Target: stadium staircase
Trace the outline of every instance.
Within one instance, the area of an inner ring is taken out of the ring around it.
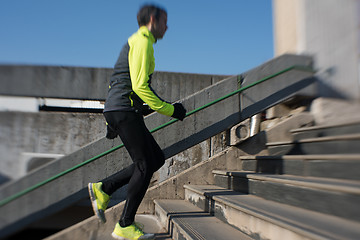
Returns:
[[[155,114],[146,117],[146,122],[168,159],[213,136],[225,131],[230,135],[234,132],[239,141],[204,161],[172,177],[150,187],[138,211],[140,219],[160,224],[144,230],[156,233],[158,239],[360,239],[360,186],[358,170],[360,166],[360,121],[348,121],[318,125],[308,108],[316,97],[316,80],[312,66],[312,58],[304,56],[284,55],[240,75],[225,79],[182,100],[189,113],[183,122],[173,120],[169,122]],[[86,198],[88,182],[100,181],[106,176],[110,176],[131,162],[120,142],[101,139],[68,156],[49,164],[33,174],[1,188],[1,223],[0,238],[10,237],[24,226],[72,205],[82,199]],[[93,216],[46,238],[50,240],[83,239],[111,239],[111,232],[122,211],[124,202],[122,202],[106,210],[107,223],[102,224]],[[243,136],[243,127],[249,118],[281,103],[290,105],[303,104],[271,127],[265,127],[257,134]],[[115,160],[120,158],[124,160],[121,167]]]

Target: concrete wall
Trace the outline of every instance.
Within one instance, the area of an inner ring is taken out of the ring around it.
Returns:
[[[109,79],[114,69],[108,68],[93,68],[71,67],[39,66],[34,66],[0,65],[0,95],[38,97],[91,100],[105,100],[107,95]],[[223,79],[228,76],[221,75],[189,74],[185,73],[154,72],[152,80],[152,87],[157,90],[157,94],[168,101],[174,101],[185,97]]]
[[[359,0],[273,0],[274,20],[275,52],[277,56],[287,53],[305,54],[309,54],[314,56],[315,67],[319,70],[317,76],[319,77],[321,86],[319,92],[321,96],[330,97],[337,97],[355,99],[360,99],[359,62],[359,51],[360,35],[359,27],[360,21]]]
[[[0,112],[0,184],[10,179],[16,179],[26,174],[27,165],[32,161],[33,166],[50,160],[73,152],[105,135],[105,124],[102,114],[76,113],[60,113],[42,112],[36,113],[14,112]],[[88,99],[105,100],[107,94],[108,82],[113,70],[102,68],[59,67],[39,66],[8,66],[2,65],[0,69],[0,94],[10,96],[44,97],[74,99]],[[190,95],[211,85],[227,76],[161,72],[155,72],[153,75],[152,86],[160,96],[168,101],[176,101]],[[52,156],[43,154],[53,154]]]
[[[5,178],[15,179],[27,174],[24,170],[29,162],[33,158],[28,154],[22,153],[37,153],[39,157],[47,157],[40,154],[57,154],[66,155],[79,149],[85,145],[104,136],[105,134],[105,123],[102,114],[84,113],[55,113],[45,112],[35,113],[13,112],[0,112],[0,174]]]

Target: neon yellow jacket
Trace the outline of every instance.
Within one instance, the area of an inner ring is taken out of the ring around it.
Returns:
[[[152,33],[148,30],[146,26],[142,26],[129,38],[127,44],[122,48],[117,62],[114,68],[114,72],[110,80],[109,91],[108,97],[105,104],[104,112],[109,111],[136,111],[135,100],[139,98],[152,109],[160,113],[168,116],[172,116],[174,109],[173,105],[161,99],[151,87],[151,75],[153,74],[155,67],[155,62],[153,45],[156,41]]]

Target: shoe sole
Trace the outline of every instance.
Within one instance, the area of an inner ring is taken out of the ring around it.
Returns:
[[[114,239],[121,240],[128,240],[128,238],[121,237],[117,235],[114,233],[111,234]]]
[[[99,209],[98,208],[97,206],[95,194],[93,190],[92,183],[89,183],[88,185],[88,189],[90,198],[92,205],[93,210],[95,215],[99,218],[102,223],[105,223],[106,221],[105,215],[103,210]]]
[[[130,240],[132,239],[122,237],[117,235],[113,232],[112,234],[111,234],[114,239],[121,240]],[[137,238],[140,240],[142,239],[146,240],[145,239],[149,240],[153,240],[155,239],[155,235],[151,234],[151,238],[150,236],[145,237],[147,236],[143,236],[146,238],[139,237],[141,238]]]

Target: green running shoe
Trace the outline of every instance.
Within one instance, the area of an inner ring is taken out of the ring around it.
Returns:
[[[131,240],[150,239],[154,239],[155,235],[153,234],[148,234],[144,233],[142,229],[143,227],[138,223],[134,223],[131,225],[127,227],[122,228],[118,222],[115,226],[115,228],[112,234],[112,237],[119,240],[123,240],[127,239]]]
[[[98,182],[100,183],[89,183],[88,186],[89,193],[94,213],[96,214],[101,221],[101,222],[105,223],[106,221],[105,215],[104,213],[106,209],[110,199],[109,195],[102,191],[101,186],[102,188],[102,182]]]

